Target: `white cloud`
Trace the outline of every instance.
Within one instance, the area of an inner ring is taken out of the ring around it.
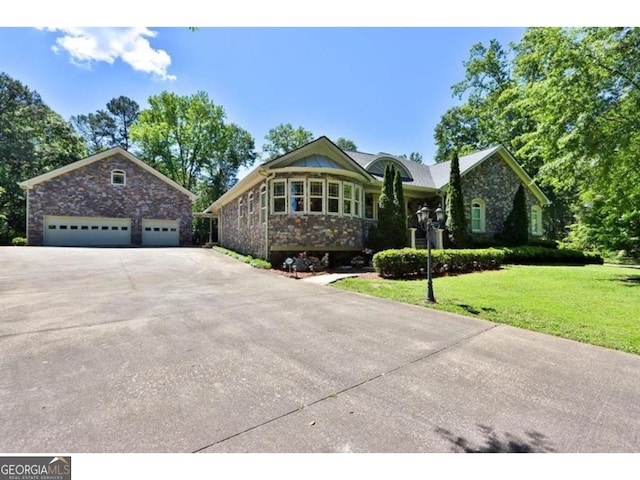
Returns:
[[[90,65],[94,62],[104,62],[113,64],[118,58],[128,64],[135,70],[151,74],[158,78],[165,80],[175,80],[176,76],[168,74],[167,70],[171,63],[171,58],[166,51],[152,48],[147,37],[154,38],[158,33],[143,27],[141,28],[52,28],[48,30],[61,32],[64,34],[56,39],[56,45],[51,48],[57,53],[63,50],[68,52],[73,63],[81,65]]]

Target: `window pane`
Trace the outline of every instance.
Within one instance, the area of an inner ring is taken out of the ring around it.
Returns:
[[[316,213],[321,213],[323,210],[322,206],[323,202],[321,197],[313,197],[315,198],[310,198],[310,211]]]
[[[339,184],[330,182],[328,185],[328,196],[331,197],[339,197],[339,190],[340,192]]]
[[[353,186],[350,184],[345,183],[343,187],[343,195],[345,199],[351,199],[352,197]]]
[[[335,198],[329,198],[328,201],[328,211],[332,213],[339,213],[339,199]]]
[[[285,183],[281,181],[277,182],[274,182],[273,186],[274,190],[274,196],[284,196],[285,194]]]
[[[304,182],[302,181],[293,181],[290,183],[291,187],[291,194],[296,196],[300,195],[304,195]]]
[[[323,183],[321,182],[314,181],[310,182],[310,195],[313,196],[322,196],[323,194]]]
[[[373,194],[371,194],[367,193],[366,195],[365,193],[365,217],[368,218],[372,219],[374,214],[374,198]]]
[[[275,198],[274,201],[274,211],[280,213],[285,212],[286,208],[286,205],[285,198]]]

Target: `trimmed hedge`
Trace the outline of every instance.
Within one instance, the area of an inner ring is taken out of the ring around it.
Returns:
[[[504,262],[506,264],[537,265],[544,264],[568,264],[572,265],[603,264],[603,259],[599,254],[577,250],[560,248],[548,248],[532,246],[524,246],[522,247],[504,248],[500,249],[505,253]]]
[[[12,240],[12,245],[17,246],[26,246],[27,244],[27,239],[23,237],[14,237]]]
[[[499,268],[504,258],[504,252],[497,249],[450,249],[446,250],[432,250],[432,271],[437,274],[448,273],[462,273]],[[416,275],[425,270],[427,261],[427,250],[421,249],[404,248],[398,250],[394,249],[382,251],[375,254],[373,258],[373,263],[375,270],[383,276],[394,277],[403,277]]]
[[[602,264],[604,259],[598,254],[576,250],[525,246],[521,247],[478,249],[460,249],[432,250],[432,270],[434,274],[457,273],[467,273],[475,271],[498,269],[503,264],[540,265],[559,264],[571,265]],[[405,277],[418,275],[426,269],[427,257],[427,250],[419,249],[404,248],[387,250],[376,253],[373,258],[373,266],[380,275],[387,277]]]

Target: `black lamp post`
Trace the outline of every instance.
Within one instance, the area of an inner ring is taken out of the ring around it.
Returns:
[[[436,226],[430,217],[430,213],[431,211],[426,204],[416,212],[418,223],[425,232],[425,237],[428,251],[427,266],[427,291],[426,300],[427,302],[436,303],[436,301],[433,290],[432,279],[432,266],[431,268],[432,261],[431,248],[430,231],[438,227],[444,218],[444,211],[440,206],[435,210],[436,218]]]

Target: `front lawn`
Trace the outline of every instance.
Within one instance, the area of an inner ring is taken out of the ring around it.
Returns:
[[[425,303],[426,280],[396,280],[351,278],[335,283],[334,287],[418,305],[428,305],[435,308],[489,320],[640,355],[640,269],[613,267],[591,265],[582,267],[560,266],[507,266],[500,270],[454,276],[434,278],[434,292],[438,303],[434,305]]]

